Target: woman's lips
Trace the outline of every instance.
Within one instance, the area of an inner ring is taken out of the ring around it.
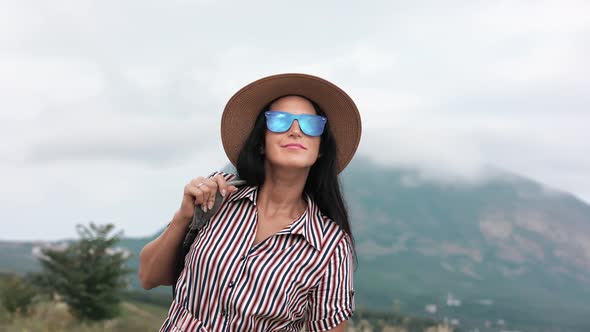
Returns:
[[[297,143],[292,143],[284,145],[282,147],[290,149],[305,149],[307,148],[302,145]]]

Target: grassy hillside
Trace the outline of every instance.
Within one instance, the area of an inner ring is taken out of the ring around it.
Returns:
[[[94,323],[83,323],[79,322],[69,314],[67,308],[64,304],[56,303],[40,303],[33,308],[34,312],[29,315],[18,315],[12,317],[0,308],[0,331],[42,331],[51,332],[55,331],[74,332],[114,331],[112,332],[143,331],[155,331],[160,327],[166,316],[167,311],[164,307],[138,302],[123,302],[121,305],[121,316],[115,319]]]

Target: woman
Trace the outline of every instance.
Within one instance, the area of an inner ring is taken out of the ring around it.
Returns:
[[[176,293],[161,331],[299,331],[304,327],[309,331],[343,331],[354,310],[353,288],[354,245],[347,213],[341,194],[337,176],[352,158],[360,140],[361,130],[360,116],[354,103],[346,93],[332,83],[317,77],[303,74],[281,74],[260,79],[241,89],[229,101],[223,113],[221,125],[222,142],[228,158],[236,167],[239,178],[246,180],[246,185],[239,189],[226,183],[236,175],[217,172],[206,178],[198,177],[185,185],[182,203],[170,224],[159,237],[145,246],[140,254],[139,276],[145,289],[173,284],[177,253],[193,216],[195,203],[205,211],[212,208],[218,189],[224,198],[218,211],[198,234],[185,260],[185,266],[177,280]]]

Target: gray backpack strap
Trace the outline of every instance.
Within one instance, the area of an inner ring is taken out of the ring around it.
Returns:
[[[213,215],[215,215],[224,200],[219,191],[217,191],[214,206],[206,212],[202,210],[200,205],[195,205],[193,218],[189,225],[189,229],[182,243],[177,261],[175,281],[172,286],[173,299],[176,293],[176,283],[179,276],[184,267],[185,259],[199,231],[206,225]],[[237,187],[246,184],[245,180],[236,179],[227,182],[228,185],[232,185]]]
[[[206,212],[202,210],[200,205],[195,206],[193,218],[189,226],[189,229],[185,238],[183,242],[183,248],[190,249],[190,246],[196,237],[197,233],[206,225],[213,215],[215,215],[224,199],[221,195],[219,191],[217,191],[214,205],[211,209]],[[245,184],[246,180],[234,180],[226,182],[228,185],[232,185],[237,187]]]

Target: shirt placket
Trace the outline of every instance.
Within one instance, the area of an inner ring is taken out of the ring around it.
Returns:
[[[256,227],[254,227],[254,232],[250,232],[245,240],[247,243],[244,251],[240,253],[240,257],[238,261],[239,267],[238,274],[224,286],[229,288],[227,299],[223,305],[221,315],[223,318],[223,324],[222,331],[229,331],[231,319],[233,318],[231,310],[231,304],[240,299],[235,299],[234,295],[238,289],[237,284],[240,280],[244,272],[247,267],[248,259],[254,256],[254,252],[257,251],[257,246],[251,249],[251,244],[254,242]],[[254,223],[257,223],[257,212],[255,212]],[[248,285],[241,285],[242,289]]]

